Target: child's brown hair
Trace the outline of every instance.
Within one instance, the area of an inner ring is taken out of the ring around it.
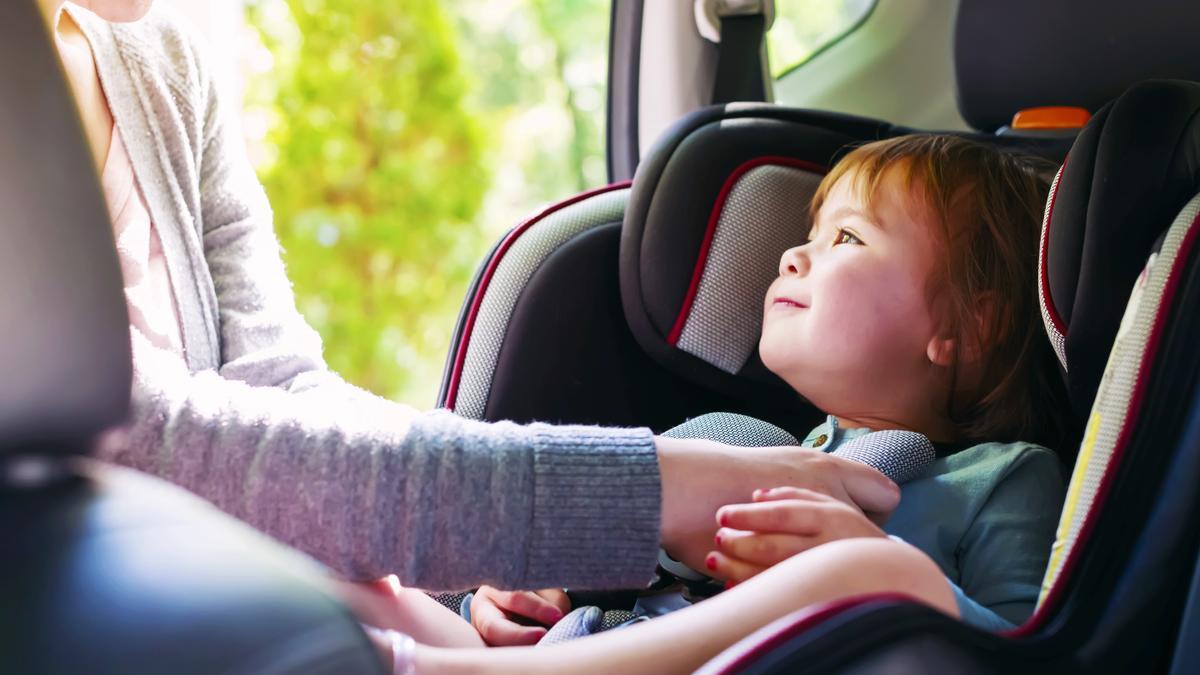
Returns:
[[[911,135],[860,145],[839,161],[820,184],[811,206],[814,218],[832,186],[842,177],[849,176],[869,207],[886,176],[897,176],[935,219],[934,239],[940,249],[940,264],[930,276],[930,299],[951,333],[961,354],[964,345],[976,345],[982,357],[977,385],[964,389],[955,370],[947,412],[964,441],[1036,441],[1053,447],[1063,440],[1059,417],[1064,411],[1065,392],[1053,353],[1043,330],[1037,301],[1036,266],[1042,213],[1054,168],[1050,162],[950,135]]]

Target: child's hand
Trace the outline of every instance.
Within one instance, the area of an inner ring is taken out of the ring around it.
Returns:
[[[834,498],[805,489],[783,487],[754,493],[754,503],[724,506],[717,512],[719,528],[716,537],[717,550],[706,556],[706,567],[712,575],[731,583],[738,583],[789,557],[829,541],[861,537],[886,537],[885,533],[860,511]]]
[[[475,592],[471,602],[470,612],[472,625],[490,646],[532,645],[548,632],[545,627],[554,625],[571,609],[570,601],[562,589],[548,589],[534,592],[528,591],[502,591],[489,586],[482,586]],[[543,625],[523,625],[513,619],[524,619]]]

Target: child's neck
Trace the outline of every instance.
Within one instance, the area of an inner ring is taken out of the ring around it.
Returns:
[[[927,416],[885,416],[865,414],[845,415],[832,414],[841,429],[865,428],[880,430],[900,429],[921,433],[934,442],[943,443],[951,443],[959,440],[959,434],[955,426],[946,418],[932,414]]]

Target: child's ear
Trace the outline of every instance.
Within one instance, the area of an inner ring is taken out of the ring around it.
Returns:
[[[938,366],[947,367],[954,365],[957,358],[957,340],[943,336],[933,336],[927,346],[927,356],[931,363]]]
[[[994,336],[999,332],[1007,329],[1000,323],[999,312],[999,300],[994,292],[982,292],[976,300],[973,318],[974,324],[974,330],[965,332],[961,337],[961,345],[958,357],[962,365],[972,364],[982,360],[984,356],[986,336]]]

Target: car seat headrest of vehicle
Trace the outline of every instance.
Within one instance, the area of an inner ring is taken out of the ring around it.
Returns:
[[[859,119],[765,106],[734,106],[706,109],[681,120],[643,160],[633,184],[622,233],[620,267],[623,306],[633,334],[645,351],[677,374],[715,389],[745,393],[745,388],[784,386],[765,369],[756,355],[765,293],[776,276],[781,252],[804,241],[810,225],[809,208],[813,194],[836,153],[846,145],[886,134],[883,124]]]
[[[1011,0],[1007,2],[960,1],[954,34],[954,56],[959,108],[964,119],[975,129],[992,131],[1008,123],[1018,110],[1040,106],[1078,106],[1093,112],[1138,81],[1154,78],[1200,79],[1200,50],[1195,49],[1195,27],[1200,21],[1200,2],[1155,3],[1152,11],[1144,4],[1122,0],[1098,0],[1087,3]]]
[[[2,243],[0,249],[0,432],[0,455],[82,452],[93,435],[124,417],[129,406],[131,373],[128,318],[108,213],[73,101],[62,78],[59,60],[42,31],[29,29],[43,22],[34,3],[14,3],[10,10],[32,13],[14,20],[0,21],[0,41],[25,56],[21,59],[0,59],[0,92],[38,92],[38,96],[11,96],[0,108],[0,189]]]
[[[1184,205],[1200,191],[1200,83],[1159,80],[1139,84],[1099,111],[1080,133],[1056,179],[1047,203],[1039,259],[1039,293],[1045,326],[1066,375],[1071,404],[1078,422],[1088,414],[1123,314],[1125,300],[1147,261]]]

